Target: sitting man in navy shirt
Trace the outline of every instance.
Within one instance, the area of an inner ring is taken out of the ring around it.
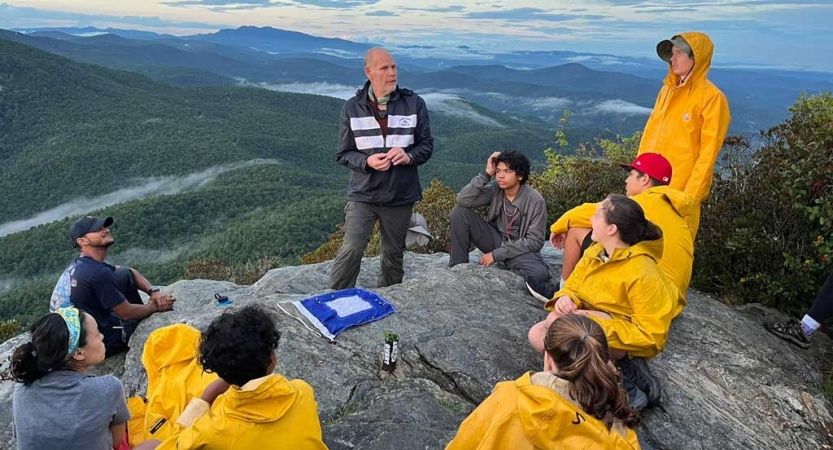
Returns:
[[[113,217],[97,218],[88,216],[73,223],[69,231],[70,237],[75,247],[80,248],[80,255],[69,268],[70,280],[70,300],[72,304],[90,314],[96,319],[99,329],[104,336],[107,357],[126,350],[129,338],[141,320],[157,312],[172,310],[175,297],[163,293],[137,271],[127,267],[117,267],[104,262],[108,249],[115,241],[108,228],[113,224]],[[142,300],[138,290],[145,292],[151,297],[146,305]]]

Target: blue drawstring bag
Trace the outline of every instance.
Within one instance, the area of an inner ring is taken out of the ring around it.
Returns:
[[[331,340],[347,328],[379,320],[395,312],[394,306],[374,292],[359,288],[352,288],[319,295],[299,301],[294,301],[293,304],[305,318],[311,322],[324,336]]]

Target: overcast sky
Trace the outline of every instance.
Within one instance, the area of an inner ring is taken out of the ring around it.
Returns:
[[[833,0],[656,0],[636,1],[614,0],[497,0],[493,1],[427,0],[420,2],[404,0],[15,0],[0,0],[0,29],[56,26],[87,26],[125,28],[169,33],[178,35],[208,32],[245,25],[269,26],[321,36],[384,44],[453,46],[466,45],[479,50],[566,50],[634,56],[654,57],[655,42],[683,31],[703,31],[711,35],[716,45],[715,63],[723,65],[758,65],[833,71]]]

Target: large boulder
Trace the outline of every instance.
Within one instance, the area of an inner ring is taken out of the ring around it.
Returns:
[[[290,302],[325,291],[332,262],[272,270],[251,287],[204,280],[180,281],[166,288],[178,297],[176,311],[155,315],[143,321],[132,338],[129,353],[111,360],[98,370],[119,375],[130,395],[144,393],[148,381],[140,362],[144,342],[151,331],[173,323],[187,323],[202,330],[224,310],[213,302],[214,293],[229,295],[235,308],[255,301],[276,308],[283,336],[278,349],[278,371],[291,378],[303,378],[314,387],[326,443],[332,449],[443,449],[461,422],[490,392],[495,383],[516,378],[527,370],[539,370],[543,360],[526,343],[527,328],[545,316],[541,303],[525,293],[522,278],[504,270],[467,264],[447,269],[448,255],[407,254],[405,259],[406,279],[402,284],[375,290],[397,307],[397,313],[379,321],[345,331],[332,343],[312,332],[294,317],[299,315]],[[799,351],[767,333],[759,323],[776,313],[759,307],[732,308],[696,291],[689,291],[689,305],[674,324],[665,351],[649,363],[664,384],[665,409],[646,410],[638,433],[654,447],[672,449],[819,449],[831,444],[831,405],[819,388],[826,377],[820,371],[821,361],[829,360],[829,338],[820,335],[811,351]],[[378,367],[386,330],[399,334],[402,347],[400,368],[395,376],[383,376]],[[0,382],[0,448],[14,444],[11,434],[11,381]],[[364,259],[358,284],[375,287],[379,258]],[[25,336],[20,336],[0,346],[0,361],[4,361]]]

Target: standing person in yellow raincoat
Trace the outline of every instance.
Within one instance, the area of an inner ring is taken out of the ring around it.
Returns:
[[[606,336],[600,326],[586,317],[578,315],[567,315],[553,322],[541,342],[544,348],[544,372],[526,373],[517,380],[498,383],[493,392],[461,425],[455,437],[445,450],[499,450],[576,449],[636,450],[640,448],[634,429],[639,423],[638,414],[628,404],[627,395],[619,385],[619,375],[610,363]]]
[[[629,172],[625,182],[626,188],[626,195],[641,206],[647,219],[660,227],[663,233],[663,253],[658,265],[665,275],[680,291],[683,302],[678,304],[674,314],[675,318],[685,306],[684,296],[687,291],[691,279],[694,256],[694,236],[691,228],[696,212],[696,202],[688,194],[668,186],[673,178],[672,168],[666,158],[656,153],[642,153],[630,164],[619,164]],[[550,243],[557,249],[564,249],[562,269],[562,289],[564,280],[568,279],[584,253],[592,243],[591,217],[598,207],[598,203],[585,203],[566,212],[550,227]]]
[[[288,380],[282,375],[273,373],[276,365],[276,350],[280,337],[273,318],[266,310],[256,305],[249,305],[239,310],[229,310],[211,323],[200,339],[198,361],[206,371],[216,373],[220,378],[209,385],[200,398],[193,398],[176,420],[174,432],[162,442],[155,440],[146,441],[134,449],[141,450],[186,450],[191,449],[214,450],[326,450],[312,388],[301,379]]]
[[[638,153],[652,152],[662,154],[670,161],[675,175],[670,187],[686,192],[698,202],[693,229],[695,237],[699,226],[699,205],[709,197],[715,163],[727,133],[731,118],[727,98],[707,77],[714,51],[714,45],[708,35],[696,31],[674,35],[671,39],[661,41],[657,46],[657,52],[660,58],[669,63],[669,71],[644,130]]]
[[[573,314],[586,315],[598,323],[604,331],[611,350],[611,358],[615,360],[623,375],[623,386],[628,392],[632,406],[639,409],[650,404],[658,404],[661,399],[661,388],[658,380],[652,376],[643,358],[650,358],[661,352],[666,342],[676,307],[682,302],[679,290],[669,281],[657,264],[663,253],[662,232],[659,227],[647,220],[641,207],[633,200],[618,194],[612,194],[600,204],[591,220],[593,245],[587,250],[563,288],[544,306],[551,311],[545,320],[533,326],[529,332],[530,343],[539,352],[543,351],[543,339],[550,324],[561,316]]]

